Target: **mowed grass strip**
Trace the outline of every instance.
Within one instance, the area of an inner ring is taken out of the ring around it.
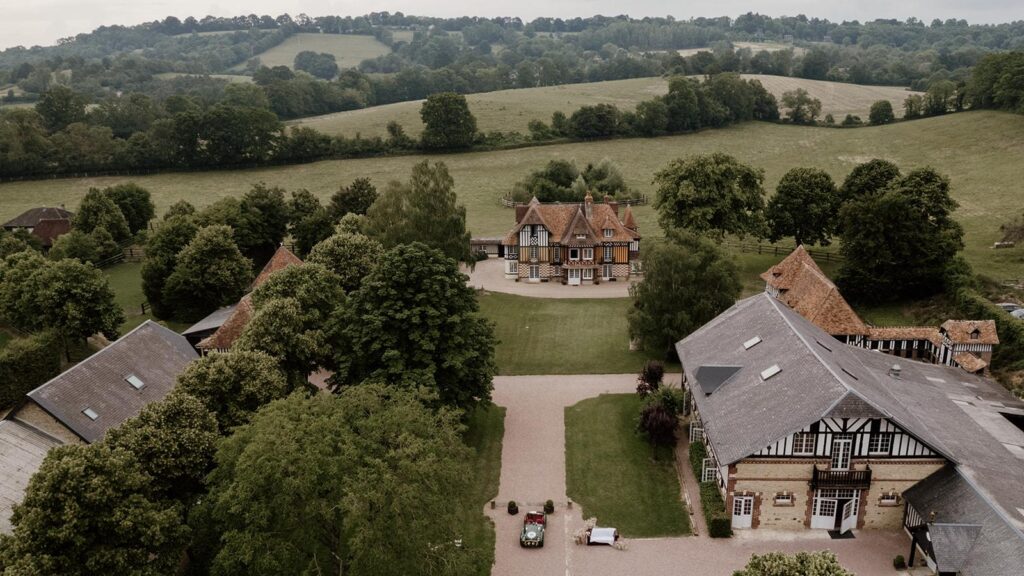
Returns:
[[[658,77],[506,90],[466,95],[467,101],[481,131],[516,131],[526,134],[530,120],[541,120],[549,124],[553,112],[560,111],[569,115],[583,105],[613,104],[624,111],[634,109],[638,103],[668,92],[668,79]],[[848,114],[859,115],[866,123],[871,104],[879,100],[889,100],[897,111],[902,110],[904,98],[914,93],[902,87],[857,85],[846,83],[767,75],[741,75],[745,78],[758,80],[779,100],[786,91],[802,88],[822,102],[821,118],[831,113],[839,123]],[[358,133],[364,136],[386,135],[386,124],[393,120],[398,121],[410,135],[419,135],[424,127],[419,116],[422,101],[410,101],[295,120],[291,124],[307,126],[329,134],[341,134],[351,137]]]
[[[260,60],[261,65],[269,67],[282,66],[293,68],[296,55],[303,51],[334,54],[339,68],[343,69],[357,66],[364,60],[378,57],[390,53],[390,48],[372,36],[310,33],[299,33],[291,36],[281,43],[257,55]],[[240,64],[233,69],[243,69],[245,64]]]
[[[158,320],[148,313],[144,314],[142,310],[142,303],[146,301],[142,289],[141,270],[142,264],[138,262],[124,262],[102,269],[114,294],[116,304],[124,310],[125,321],[120,328],[121,336],[149,319],[155,320],[177,332],[181,332],[189,327],[188,323]]]
[[[647,358],[642,352],[630,352],[626,315],[632,300],[627,298],[611,299],[544,299],[497,293],[484,293],[478,298],[483,316],[495,322],[495,333],[500,342],[496,349],[496,358],[500,375],[629,373],[638,372]]]
[[[470,466],[474,474],[470,490],[461,496],[460,501],[462,509],[465,544],[467,548],[485,550],[489,555],[486,564],[488,569],[493,561],[495,534],[493,523],[483,512],[484,505],[498,495],[500,474],[502,445],[504,429],[505,408],[493,404],[475,409],[466,416],[466,430],[463,435],[465,443],[476,452]]]
[[[691,532],[687,511],[681,499],[679,481],[675,465],[674,449],[666,448],[653,449],[635,430],[641,400],[633,394],[606,395],[582,401],[565,409],[567,495],[582,508],[583,518],[597,517],[598,525],[616,527],[624,537],[646,537],[686,535]]]
[[[323,200],[357,177],[368,177],[379,187],[394,179],[407,179],[413,164],[426,158],[446,163],[455,181],[456,194],[467,209],[468,225],[474,236],[503,236],[513,224],[514,212],[501,206],[498,199],[529,173],[553,159],[576,160],[581,165],[608,157],[619,164],[628,185],[643,193],[654,195],[653,175],[675,158],[721,150],[765,171],[765,185],[770,195],[785,171],[798,166],[822,168],[840,183],[856,164],[877,157],[895,161],[904,171],[931,165],[950,177],[953,197],[961,204],[954,217],[966,228],[966,256],[978,271],[999,280],[1020,279],[1024,254],[1024,246],[994,251],[991,244],[1001,238],[999,226],[1021,210],[1020,158],[1024,157],[1024,115],[987,111],[975,111],[875,127],[844,129],[793,126],[756,122],[693,134],[649,139],[629,139],[554,145],[503,151],[326,161],[251,170],[172,173],[145,176],[45,180],[0,184],[0,221],[5,221],[34,206],[65,204],[74,211],[90,186],[105,187],[133,180],[151,191],[160,213],[178,199],[188,200],[200,208],[226,196],[240,197],[257,181],[290,189],[307,188]],[[661,235],[654,208],[646,205],[635,210],[641,233],[647,239]]]

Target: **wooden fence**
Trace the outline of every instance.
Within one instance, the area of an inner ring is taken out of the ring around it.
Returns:
[[[740,242],[724,241],[721,245],[745,253],[751,253],[764,254],[776,256],[785,256],[790,254],[797,246],[782,246],[752,242]],[[828,263],[843,261],[843,257],[838,253],[819,249],[808,248],[804,248],[813,259]]]

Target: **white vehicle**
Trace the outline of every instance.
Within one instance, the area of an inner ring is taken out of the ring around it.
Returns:
[[[590,530],[588,538],[588,545],[612,545],[617,541],[619,536],[615,528],[605,528],[595,527]]]
[[[1011,316],[1015,317],[1015,318],[1024,320],[1024,308],[1018,308],[1018,309],[1011,312],[1010,311]]]
[[[1018,304],[1010,302],[1003,302],[995,304],[1007,312],[1012,314],[1014,312],[1022,309],[1022,306]]]

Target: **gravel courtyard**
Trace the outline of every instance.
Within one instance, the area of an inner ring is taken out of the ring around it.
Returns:
[[[504,278],[504,260],[500,258],[491,258],[476,263],[475,269],[471,271],[468,267],[463,267],[463,272],[470,276],[467,284],[474,288],[497,292],[541,298],[624,298],[629,296],[629,287],[632,282],[605,282],[595,285],[570,286],[551,282],[539,283],[519,282]]]
[[[855,539],[835,541],[819,531],[794,532],[746,531],[731,539],[720,540],[703,537],[629,539],[627,551],[574,545],[572,535],[583,523],[578,505],[569,511],[566,506],[564,408],[584,399],[604,393],[630,393],[635,391],[636,376],[631,374],[612,375],[530,376],[495,377],[494,402],[507,408],[499,492],[495,511],[488,506],[485,511],[495,522],[497,541],[493,576],[574,576],[668,575],[727,576],[745,565],[751,554],[772,551],[792,552],[833,549],[845,567],[859,576],[893,576],[892,559],[897,554],[907,554],[910,540],[901,532],[859,531]],[[556,502],[556,513],[550,516],[544,549],[522,549],[517,542],[524,511],[538,509],[549,498]],[[509,499],[519,502],[520,514],[512,517],[505,512],[505,504]],[[678,383],[679,375],[667,375],[666,379]]]

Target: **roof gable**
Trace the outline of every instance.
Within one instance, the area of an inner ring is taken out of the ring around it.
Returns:
[[[37,226],[41,220],[56,219],[71,219],[74,214],[62,207],[39,207],[30,209],[1,225],[6,228],[27,228]]]
[[[27,394],[29,398],[86,441],[91,442],[101,439],[108,430],[137,415],[145,405],[163,399],[174,387],[177,376],[198,355],[184,337],[148,319],[146,322],[98,352]],[[138,389],[125,379],[133,375],[145,385]],[[94,420],[83,412],[88,408],[98,416]]]
[[[940,326],[940,331],[954,343],[963,344],[973,343],[994,345],[999,343],[996,325],[993,320],[948,320]]]

